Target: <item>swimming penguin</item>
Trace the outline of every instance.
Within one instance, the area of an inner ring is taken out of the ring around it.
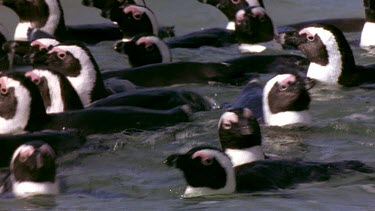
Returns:
[[[56,164],[55,162],[56,158],[55,151],[47,143],[39,141],[31,141],[33,142],[28,142],[18,147],[14,152],[10,165],[10,174],[5,184],[1,184],[0,189],[5,189],[10,188],[14,196],[18,198],[24,198],[39,195],[57,195],[60,191],[60,186],[59,181],[56,176]]]
[[[308,68],[307,76],[317,81],[328,85],[357,86],[363,84],[370,84],[375,83],[375,68],[372,66],[356,66],[352,50],[345,37],[341,31],[332,25],[315,24],[301,30],[297,33],[289,34],[285,35],[285,43],[298,47],[306,56],[311,62]]]
[[[172,154],[163,162],[182,171],[187,184],[183,197],[186,198],[212,195],[250,192],[291,188],[295,187],[297,184],[320,181],[326,181],[337,175],[341,176],[353,172],[369,174],[375,172],[373,168],[359,161],[350,160],[346,161],[329,162],[325,163],[279,160],[264,160],[256,161],[234,167],[229,157],[222,151],[216,148],[210,147],[196,147],[183,154]]]
[[[98,133],[110,133],[134,129],[154,129],[179,123],[188,121],[192,111],[190,105],[184,105],[168,110],[156,110],[122,106],[114,107],[107,107],[76,110],[53,114],[46,114],[42,98],[36,85],[31,82],[23,73],[11,72],[0,77],[0,104],[2,105],[0,109],[0,134],[14,134],[23,133],[26,131],[56,130],[75,129],[82,130],[85,134]]]
[[[46,109],[46,114],[53,113],[57,113],[66,111],[70,110],[83,109],[83,105],[77,93],[69,81],[65,76],[60,73],[47,70],[39,69],[34,69],[25,73],[26,77],[30,78],[31,81],[37,85],[43,99],[44,105]]]
[[[114,50],[120,53],[125,54],[128,56],[129,63],[134,67],[137,67],[150,64],[159,63],[169,63],[172,59],[170,50],[166,44],[159,38],[155,36],[149,36],[137,35],[130,40],[125,42],[121,41],[117,42],[114,46]]]
[[[58,156],[62,155],[67,153],[78,149],[83,146],[86,141],[86,137],[78,130],[73,130],[57,131],[47,130],[45,131],[40,131],[27,133],[7,135],[0,135],[0,167],[9,166],[13,152],[21,145],[31,141],[39,140],[48,143],[55,151]]]
[[[264,9],[264,5],[263,0],[197,0],[202,3],[211,5],[219,9],[227,18],[229,22],[227,26],[227,29],[231,30],[235,30],[235,25],[236,13],[240,10],[250,6],[254,6],[263,7]]]
[[[42,36],[48,35],[48,38],[54,37],[58,40],[79,40],[87,43],[94,44],[106,40],[118,40],[122,38],[122,35],[118,28],[115,24],[97,24],[85,25],[67,26],[65,25],[63,11],[59,0],[50,0],[36,1],[20,0],[16,1],[12,0],[1,0],[0,4],[12,9],[18,16],[20,20],[19,24],[17,26],[14,36],[14,40],[27,40],[32,41],[28,35],[29,34],[38,33]],[[33,39],[45,37],[41,37],[33,36]]]
[[[105,98],[96,101],[88,105],[87,108],[100,107],[132,106],[151,109],[164,110],[168,110],[177,107],[177,106],[190,105],[193,112],[210,110],[213,108],[212,104],[209,100],[194,92],[182,90],[172,90],[164,88],[140,88],[135,90],[130,90],[125,92],[113,94]],[[65,76],[57,72],[39,69],[35,69],[25,73],[26,77],[30,78],[38,87],[42,97],[47,113],[57,113],[72,110],[82,109],[83,106],[78,95]]]
[[[237,107],[237,108],[228,109],[222,114],[219,120],[218,129],[220,144],[221,147],[230,158],[232,162],[233,166],[237,166],[259,160],[263,160],[266,158],[262,148],[262,140],[261,131],[260,127],[256,118],[250,109]]]
[[[74,42],[65,42],[55,46],[50,50],[48,52],[47,58],[42,65],[37,68],[42,69],[46,69],[58,72],[66,76],[78,94],[84,106],[85,106],[99,99],[101,99],[109,95],[106,89],[97,63],[87,47],[86,47],[80,43]]]
[[[375,32],[375,0],[364,0],[363,2],[365,10],[365,15],[366,21],[364,25],[361,33],[360,46],[364,48],[368,47],[375,46],[375,40],[374,36]]]
[[[278,34],[275,28],[271,19],[267,14],[263,7],[253,6],[251,7],[246,7],[239,10],[236,14],[235,24],[236,30],[235,29],[236,38],[239,44],[239,49],[242,53],[247,52],[254,52],[256,53],[261,52],[269,48],[276,50],[281,50],[284,48],[277,41]]]
[[[236,97],[232,102],[223,104],[223,108],[227,109],[246,108],[250,109],[256,118],[263,122],[267,126],[292,127],[305,126],[309,126],[311,122],[311,117],[309,113],[309,107],[311,99],[308,91],[315,86],[314,81],[301,75],[300,73],[281,73],[268,80],[263,89],[262,84],[257,79],[250,81]]]
[[[294,74],[279,74],[268,81],[265,86],[263,92],[263,118],[266,126],[270,126],[289,127],[310,126],[311,120],[309,109],[311,99],[308,90],[314,86],[314,82],[308,78],[304,78]]]

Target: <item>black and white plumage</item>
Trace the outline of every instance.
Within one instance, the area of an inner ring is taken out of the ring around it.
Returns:
[[[278,43],[276,39],[278,34],[275,28],[271,19],[268,15],[263,7],[256,6],[252,6],[241,9],[236,13],[235,20],[235,33],[238,43],[240,43],[239,48],[240,52],[254,52],[256,53],[264,51],[268,48],[276,50],[282,50],[282,46]]]
[[[262,147],[262,141],[261,130],[259,125],[253,113],[250,109],[246,108],[236,108],[232,109],[229,109],[222,114],[219,120],[218,129],[219,136],[220,142],[221,147],[224,151],[230,158],[233,166],[237,166],[259,160],[264,160],[265,156]]]
[[[263,91],[263,115],[264,121],[267,126],[293,127],[298,126],[309,126],[311,123],[311,118],[309,108],[311,99],[308,90],[312,88],[315,85],[311,79],[302,77],[294,74],[279,74],[267,82]]]
[[[176,124],[176,123],[188,121],[192,111],[190,105],[185,105],[166,110],[157,110],[126,106],[84,109],[52,114],[46,114],[44,104],[42,98],[36,85],[26,78],[23,73],[9,73],[0,77],[0,88],[1,92],[0,99],[0,134],[17,134],[27,132],[46,130],[59,130],[74,129],[81,130],[84,134],[101,133],[110,133],[122,131],[126,129],[155,129]]]
[[[307,76],[324,84],[331,85],[354,86],[369,83],[375,83],[375,72],[373,66],[356,66],[352,50],[343,33],[335,27],[331,25],[316,24],[305,28],[296,33],[294,33],[285,37],[286,44],[290,44],[298,47],[307,57],[311,62],[308,69]]]
[[[41,69],[46,69],[55,71],[60,73],[66,76],[78,94],[84,106],[86,106],[91,103],[97,100],[105,97],[109,94],[106,89],[97,63],[87,47],[81,44],[73,42],[75,43],[61,43],[53,47],[48,53],[47,58],[44,63],[44,64],[39,67]]]
[[[33,41],[33,39],[49,37],[48,38],[53,37],[61,41],[72,40],[79,40],[84,42],[93,44],[105,40],[117,40],[122,38],[122,35],[117,26],[113,24],[98,24],[84,25],[66,26],[65,23],[63,10],[59,0],[27,1],[29,0],[2,0],[0,3],[5,6],[13,10],[18,16],[20,20],[15,32],[14,37],[15,40],[24,40]]]
[[[83,105],[77,93],[69,81],[65,76],[60,73],[47,70],[39,69],[33,69],[35,70],[28,71],[25,75],[33,82],[38,86],[40,92],[43,99],[44,104],[47,113],[57,113],[66,111],[70,110],[83,109]]]
[[[127,42],[121,41],[117,42],[114,47],[114,50],[120,53],[125,54],[128,56],[129,63],[134,67],[137,67],[150,64],[159,63],[169,63],[172,59],[170,50],[168,46],[159,38],[155,36],[145,36],[139,35],[134,37]]]
[[[187,198],[192,197],[223,194],[230,194],[236,192],[250,192],[291,188],[295,187],[298,184],[319,181],[325,181],[336,175],[343,175],[352,172],[371,173],[375,172],[373,168],[359,161],[341,161],[325,163],[279,160],[265,160],[257,161],[233,167],[230,158],[221,150],[210,147],[196,147],[183,154],[171,154],[163,163],[172,166],[182,171],[185,179],[187,183],[187,187],[183,196]]]
[[[60,185],[56,175],[56,166],[55,161],[56,157],[55,152],[47,143],[39,141],[31,141],[33,142],[28,142],[20,146],[15,150],[11,160],[9,177],[4,181],[0,188],[5,192],[8,187],[16,198],[24,198],[39,195],[57,195],[60,191]]]
[[[7,51],[2,47],[9,39],[9,34],[7,30],[3,25],[4,24],[0,23],[0,71],[8,70],[9,66],[9,61]]]

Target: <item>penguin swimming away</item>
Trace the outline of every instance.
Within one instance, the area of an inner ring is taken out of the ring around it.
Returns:
[[[117,42],[114,46],[114,50],[120,53],[125,54],[128,56],[129,63],[134,67],[137,67],[150,64],[159,63],[168,63],[172,61],[171,53],[167,45],[161,40],[155,36],[149,36],[137,35],[130,40],[125,42],[121,41]]]
[[[56,166],[55,162],[56,156],[54,151],[47,143],[39,141],[31,141],[33,142],[28,142],[18,147],[14,153],[10,165],[10,174],[5,183],[0,185],[4,192],[9,187],[16,198],[24,198],[39,195],[57,195],[60,191],[60,185],[56,175]]]
[[[122,38],[122,35],[117,26],[113,24],[95,24],[87,25],[65,26],[63,11],[59,0],[27,1],[29,0],[1,0],[0,4],[12,9],[18,16],[20,20],[19,24],[17,26],[14,36],[14,40],[33,41],[28,34],[39,33],[42,37],[33,36],[33,39],[49,37],[48,38],[54,37],[58,40],[79,40],[90,44],[94,44],[106,40],[118,40]]]
[[[182,171],[187,184],[183,197],[187,198],[211,195],[228,194],[236,192],[242,193],[249,192],[294,188],[297,184],[320,181],[326,181],[337,175],[341,176],[353,172],[368,174],[375,172],[373,168],[359,161],[350,160],[346,161],[329,162],[325,163],[279,160],[264,160],[256,161],[234,167],[229,157],[222,151],[216,148],[203,146],[205,147],[196,147],[183,154],[172,154],[163,162],[169,166],[174,167]]]
[[[356,66],[352,50],[343,33],[338,29],[331,25],[315,24],[301,30],[297,33],[287,34],[284,38],[286,43],[298,47],[306,56],[310,60],[310,64],[308,68],[307,76],[323,84],[330,85],[340,85],[349,87],[375,83],[375,68],[373,65],[365,66]]]
[[[81,130],[84,134],[101,133],[111,133],[125,130],[140,129],[154,129],[172,125],[182,122],[189,121],[189,117],[191,113],[191,107],[188,105],[181,106],[168,110],[156,110],[122,106],[117,107],[95,108],[76,110],[53,114],[46,114],[42,98],[36,85],[33,83],[21,73],[13,72],[15,73],[8,73],[0,77],[0,106],[0,134],[17,134],[21,133],[45,130],[55,130],[76,129]]]

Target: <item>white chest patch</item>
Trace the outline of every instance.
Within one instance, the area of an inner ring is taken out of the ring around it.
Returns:
[[[366,22],[364,25],[361,35],[360,44],[361,47],[364,47],[375,46],[375,23],[370,22]]]
[[[92,101],[92,97],[91,95],[95,84],[96,78],[96,71],[94,66],[92,62],[89,57],[83,49],[77,46],[66,46],[62,45],[57,47],[65,51],[69,51],[75,58],[79,59],[81,65],[81,69],[80,74],[76,77],[67,77],[78,94],[84,106],[85,106],[89,105]]]
[[[17,103],[15,116],[11,119],[0,118],[0,134],[18,134],[23,133],[26,131],[24,130],[27,125],[29,118],[30,115],[31,97],[29,92],[25,87],[21,86],[20,82],[19,82],[7,77],[2,77],[2,81],[3,79],[8,87],[14,87],[15,89],[15,96],[17,99]]]
[[[33,72],[41,77],[45,77],[47,80],[49,90],[49,94],[51,102],[50,106],[46,108],[46,113],[59,113],[64,111],[64,105],[62,97],[61,88],[59,78],[55,75],[48,71],[43,70],[39,70],[35,69],[37,70],[33,70]]]
[[[50,182],[39,182],[41,183],[35,182],[14,182],[12,186],[12,190],[15,197],[22,198],[34,196],[39,195],[57,195],[59,192],[59,184],[56,180],[54,183]]]
[[[31,27],[31,23],[29,22],[21,22],[23,23],[18,23],[18,24],[15,30],[14,36],[14,40],[25,41],[29,40],[28,39],[27,33],[29,28]]]
[[[232,162],[234,167],[237,166],[259,160],[263,160],[265,159],[263,151],[261,146],[256,146],[245,149],[226,149],[225,152],[230,158]]]

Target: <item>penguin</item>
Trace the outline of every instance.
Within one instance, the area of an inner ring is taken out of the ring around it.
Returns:
[[[26,77],[30,78],[31,81],[37,85],[43,99],[44,105],[46,109],[46,114],[54,113],[58,113],[70,110],[75,110],[84,108],[80,98],[75,90],[69,81],[65,76],[60,73],[47,70],[39,69],[34,69],[25,73]]]
[[[20,20],[19,24],[17,26],[14,36],[14,40],[32,41],[30,35],[33,39],[40,38],[44,38],[46,35],[49,38],[53,37],[60,41],[73,40],[78,40],[86,43],[93,44],[106,40],[118,40],[122,38],[122,35],[118,28],[115,24],[97,24],[85,25],[65,26],[63,11],[59,0],[49,0],[37,1],[19,0],[15,1],[11,0],[2,0],[0,4],[12,9],[18,16]],[[33,35],[31,35],[38,32],[40,37]]]
[[[235,22],[235,29],[236,38],[239,44],[239,49],[241,53],[258,53],[270,48],[274,50],[282,50],[283,48],[277,39],[278,33],[275,28],[271,19],[267,14],[263,7],[256,6],[252,6],[241,9],[236,13]]]
[[[260,160],[265,160],[266,158],[262,148],[262,141],[261,130],[258,122],[252,111],[247,108],[240,107],[228,109],[222,114],[219,120],[218,127],[218,131],[221,149],[223,149],[226,155],[228,155],[232,162],[233,166],[238,166],[247,163],[249,163]]]
[[[310,95],[308,91],[315,86],[314,81],[309,78],[305,78],[294,74],[278,74],[267,82],[264,87],[262,100],[263,106],[263,118],[266,126],[289,127],[309,127],[311,124],[311,116],[309,110],[311,99]]]
[[[66,76],[78,94],[84,106],[85,106],[97,100],[108,96],[109,94],[105,87],[98,65],[87,47],[80,43],[74,42],[65,42],[57,45],[48,51],[47,58],[42,65],[37,68],[42,69],[46,69],[58,72]]]
[[[126,54],[130,63],[132,67],[137,67],[150,64],[159,63],[168,63],[172,61],[171,53],[169,47],[159,38],[155,36],[149,36],[137,35],[130,40],[126,42],[122,41],[117,42],[114,46],[114,50],[119,53]]]
[[[247,55],[219,62],[183,62],[161,63],[147,65],[139,67],[123,69],[119,70],[103,71],[102,74],[103,79],[114,78],[126,79],[138,86],[144,87],[167,86],[176,84],[195,83],[221,83],[234,85],[238,86],[246,84],[250,80],[256,77],[260,73],[277,73],[284,69],[293,69],[305,72],[309,63],[307,58],[301,56],[288,54],[282,54],[280,55]]]
[[[151,109],[164,110],[171,109],[178,106],[185,105],[185,104],[190,105],[193,112],[214,110],[214,103],[209,99],[199,94],[192,91],[182,90],[177,90],[166,88],[162,88],[156,87],[154,88],[142,88],[125,92],[114,94],[107,97],[103,99],[96,101],[88,106],[88,108],[99,107],[124,106],[133,106]]]
[[[113,94],[105,98],[96,101],[88,105],[87,108],[101,107],[132,106],[151,109],[164,110],[168,110],[177,107],[177,106],[190,105],[193,112],[211,110],[213,106],[210,100],[192,91],[178,90],[172,90],[164,88],[139,88],[141,89],[132,90],[125,92]],[[47,113],[57,113],[72,110],[83,109],[83,106],[78,95],[67,79],[60,73],[48,70],[36,69],[26,72],[25,76],[37,85],[41,94]]]
[[[365,19],[366,21],[363,27],[361,34],[360,43],[360,47],[365,48],[371,47],[375,46],[375,40],[373,34],[374,36],[375,30],[375,1],[373,0],[363,0],[363,2],[365,10]]]
[[[230,30],[236,30],[235,25],[236,13],[240,10],[247,7],[252,6],[256,6],[265,8],[263,1],[264,0],[234,0],[236,1],[230,0],[197,0],[200,2],[206,4],[208,4],[217,8],[226,16],[229,22],[226,28]]]
[[[140,129],[155,129],[176,124],[182,122],[189,121],[189,118],[192,113],[191,107],[187,105],[180,106],[169,110],[157,110],[126,106],[84,109],[52,114],[46,114],[42,98],[36,85],[27,78],[24,73],[12,72],[0,77],[0,112],[0,134],[17,134],[36,131],[47,130],[57,130],[76,129],[81,131],[85,134],[100,133],[112,133],[125,130]]]
[[[330,180],[335,176],[344,176],[345,174],[354,173],[371,174],[375,173],[375,169],[359,161],[351,160],[324,163],[282,160],[260,160],[233,167],[233,165],[229,157],[221,150],[213,147],[202,146],[193,148],[184,154],[173,154],[167,157],[164,163],[169,166],[174,167],[182,171],[187,184],[187,188],[182,196],[186,198],[223,194],[242,193],[293,188],[302,183],[319,182]]]
[[[225,109],[247,108],[251,110],[255,117],[266,126],[291,127],[311,126],[311,118],[309,110],[311,99],[309,91],[315,85],[314,81],[297,72],[293,73],[280,73],[267,81],[264,87],[258,79],[251,80],[241,91],[232,102],[223,104],[222,107]]]
[[[27,198],[39,195],[57,195],[60,191],[60,184],[56,174],[57,169],[56,164],[56,155],[54,150],[47,143],[39,141],[32,141],[21,145],[14,152],[10,164],[10,173],[6,181],[2,184],[0,189],[3,189],[3,193],[9,186],[15,198]]]
[[[298,32],[286,34],[284,38],[286,44],[292,45],[298,47],[306,56],[311,61],[307,72],[307,76],[323,84],[334,86],[339,86],[351,87],[366,84],[371,84],[375,83],[375,69],[373,65],[365,66],[357,66],[351,48],[344,35],[339,29],[332,25],[318,24],[314,24],[302,29]]]

